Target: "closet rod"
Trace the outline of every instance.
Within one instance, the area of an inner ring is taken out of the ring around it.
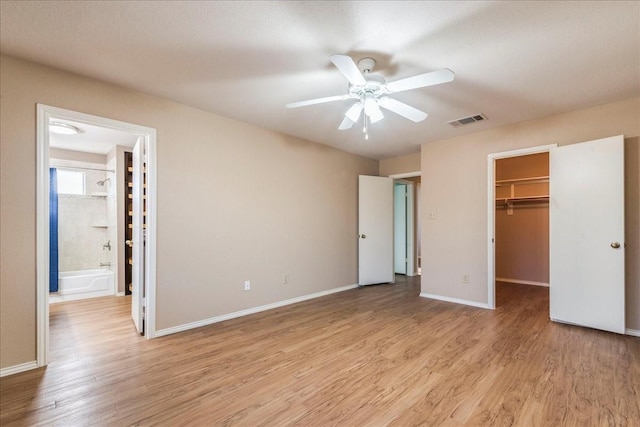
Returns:
[[[52,167],[61,169],[82,170],[87,170],[98,171],[115,173],[115,169],[106,169],[90,168],[84,167],[64,166],[52,166]]]

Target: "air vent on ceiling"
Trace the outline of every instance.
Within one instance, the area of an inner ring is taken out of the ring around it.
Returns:
[[[477,114],[459,119],[450,121],[448,122],[447,123],[456,128],[465,125],[481,121],[487,120],[486,116],[480,113],[481,114]]]

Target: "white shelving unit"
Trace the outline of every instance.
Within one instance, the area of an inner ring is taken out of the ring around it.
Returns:
[[[534,177],[504,180],[496,180],[496,203],[501,203],[536,201],[549,201],[549,176]],[[505,197],[501,195],[505,192],[500,189],[505,187],[509,187],[509,195]]]

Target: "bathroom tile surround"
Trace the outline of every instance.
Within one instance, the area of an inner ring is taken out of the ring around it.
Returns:
[[[63,272],[101,268],[112,268],[108,264],[114,265],[114,248],[113,233],[109,228],[115,228],[116,221],[115,212],[110,214],[114,206],[115,192],[115,178],[113,173],[88,170],[79,170],[85,173],[85,195],[58,194],[59,271]],[[108,165],[68,160],[50,159],[50,165],[59,169],[83,167],[98,169],[106,169]],[[97,183],[109,179],[101,186]]]

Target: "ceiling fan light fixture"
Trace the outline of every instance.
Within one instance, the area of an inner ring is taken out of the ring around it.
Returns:
[[[49,131],[58,134],[69,135],[78,134],[80,131],[80,129],[72,125],[60,122],[50,122],[49,127]]]
[[[371,123],[375,123],[381,120],[384,116],[380,109],[377,101],[372,94],[366,93],[364,103],[364,108],[366,115],[371,119]]]
[[[379,108],[375,110],[373,110],[373,113],[368,115],[371,121],[371,123],[375,123],[383,119],[385,117]]]

